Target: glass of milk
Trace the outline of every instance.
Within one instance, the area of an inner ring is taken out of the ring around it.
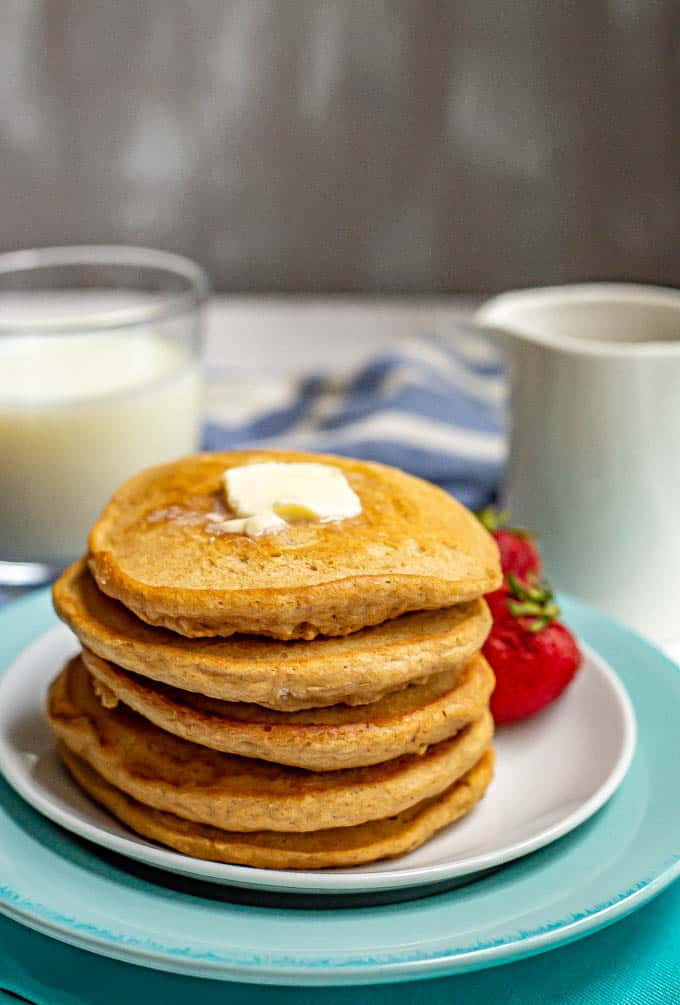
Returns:
[[[193,452],[199,445],[201,402],[201,317],[209,286],[204,270],[186,258],[153,250],[128,247],[85,246],[22,251],[0,256],[0,585],[25,586],[49,580],[56,572],[85,551],[88,531],[112,491],[139,469]]]

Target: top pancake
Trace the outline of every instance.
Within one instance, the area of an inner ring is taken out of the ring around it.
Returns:
[[[149,624],[164,626],[188,637],[227,636],[237,632],[287,639],[344,635],[410,611],[444,608],[478,597],[500,586],[501,576],[496,543],[471,513],[437,487],[391,467],[343,458],[291,452],[252,451],[197,455],[142,472],[117,490],[89,535],[90,568],[101,590],[119,600]],[[254,539],[238,534],[218,534],[206,515],[225,511],[221,477],[227,468],[263,461],[296,462],[311,461],[340,468],[363,504],[360,516],[335,523],[304,522]]]

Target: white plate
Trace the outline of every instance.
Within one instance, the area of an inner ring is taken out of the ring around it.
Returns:
[[[597,654],[584,647],[585,661],[570,689],[553,705],[532,719],[498,729],[496,736],[497,774],[484,800],[466,817],[450,826],[413,853],[395,860],[352,869],[316,871],[269,871],[197,860],[158,846],[133,834],[83,795],[60,764],[44,712],[45,689],[65,660],[78,651],[78,642],[65,626],[57,626],[27,647],[6,671],[0,683],[0,769],[14,789],[32,806],[58,824],[88,840],[143,863],[199,879],[254,889],[312,894],[368,893],[440,883],[471,875],[523,856],[565,835],[596,812],[610,798],[623,779],[634,753],[636,730],[630,699],[617,676]]]

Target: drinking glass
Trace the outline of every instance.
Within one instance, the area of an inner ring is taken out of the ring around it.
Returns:
[[[47,581],[86,549],[87,532],[114,489],[138,470],[194,451],[199,445],[202,384],[200,362],[203,306],[210,287],[205,273],[196,263],[177,255],[135,247],[86,246],[38,249],[0,255],[0,584],[14,586],[34,585]]]

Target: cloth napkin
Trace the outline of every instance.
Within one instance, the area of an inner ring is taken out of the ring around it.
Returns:
[[[474,510],[494,499],[505,458],[505,422],[506,384],[500,353],[482,336],[463,331],[446,342],[426,337],[404,340],[354,371],[343,374],[319,374],[301,379],[255,375],[213,374],[208,387],[204,447],[208,450],[222,450],[242,446],[298,449],[333,453],[393,464],[442,486]]]

